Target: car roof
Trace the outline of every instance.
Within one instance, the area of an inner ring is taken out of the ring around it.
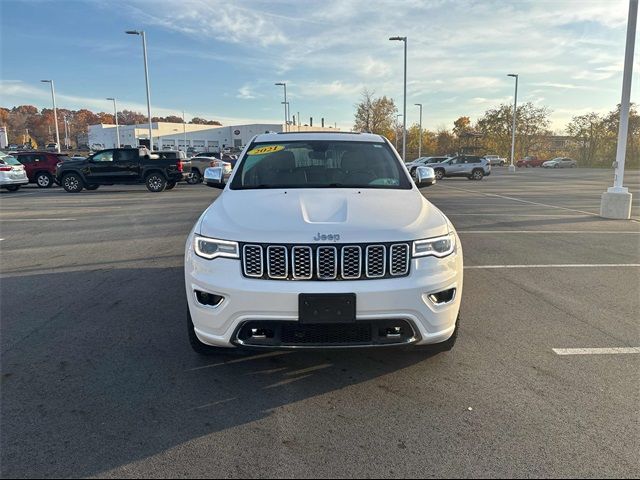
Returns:
[[[268,133],[259,135],[253,140],[256,142],[265,142],[302,141],[310,141],[314,140],[327,141],[340,141],[363,142],[380,143],[385,141],[383,137],[379,135],[367,133],[349,132],[283,132],[279,133]]]

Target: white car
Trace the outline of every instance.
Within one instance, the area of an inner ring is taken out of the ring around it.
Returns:
[[[485,155],[484,158],[488,161],[491,166],[497,165],[500,166],[504,166],[506,163],[506,159],[502,158],[497,155]]]
[[[242,153],[227,185],[221,167],[205,170],[205,184],[224,190],[204,212],[187,238],[185,256],[185,281],[188,304],[188,334],[194,350],[202,354],[217,353],[233,347],[298,348],[376,347],[399,345],[427,346],[430,351],[450,350],[456,341],[463,280],[463,256],[459,238],[449,219],[423,196],[418,188],[435,183],[435,173],[430,167],[419,167],[415,184],[389,141],[380,135],[351,133],[269,133],[255,137]]]
[[[577,167],[577,162],[572,159],[564,157],[558,157],[551,160],[547,161],[542,164],[542,167],[547,168],[573,168]]]
[[[0,154],[0,188],[9,190],[10,191],[17,191],[20,187],[28,184],[29,182],[24,166],[14,157],[9,155]]]

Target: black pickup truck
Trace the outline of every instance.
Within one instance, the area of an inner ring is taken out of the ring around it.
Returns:
[[[91,155],[84,160],[69,160],[58,164],[56,171],[56,180],[68,193],[79,193],[84,187],[88,190],[95,190],[101,185],[130,184],[145,183],[150,192],[160,192],[174,188],[178,181],[185,180],[188,175],[180,158],[167,158],[150,152],[144,148],[120,148],[102,150]]]

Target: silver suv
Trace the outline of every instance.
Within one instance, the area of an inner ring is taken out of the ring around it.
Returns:
[[[482,178],[491,174],[491,166],[489,161],[484,158],[478,156],[460,155],[448,159],[442,162],[428,165],[435,170],[436,179],[439,180],[445,177],[466,177],[470,180],[482,180]]]

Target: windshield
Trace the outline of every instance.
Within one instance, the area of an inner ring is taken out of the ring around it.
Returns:
[[[342,141],[321,141],[295,141],[272,143],[255,143],[251,145],[241,162],[231,184],[231,189],[286,188],[359,188],[412,189],[412,183],[387,144],[381,143]]]

